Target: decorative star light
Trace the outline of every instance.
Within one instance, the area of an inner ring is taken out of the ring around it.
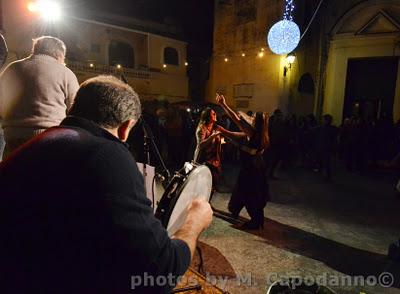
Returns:
[[[295,7],[293,1],[294,0],[286,0],[285,10],[284,15],[282,20],[274,24],[271,28],[268,34],[267,40],[270,48],[273,53],[278,54],[287,54],[291,52],[298,46],[300,39],[300,30],[297,24],[293,20],[293,11]]]

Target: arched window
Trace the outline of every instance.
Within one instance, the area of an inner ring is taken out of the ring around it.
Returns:
[[[131,45],[127,43],[119,41],[111,41],[110,45],[109,46],[109,64],[113,66],[117,65],[118,64],[124,67],[130,68],[134,68],[135,64],[135,59],[134,50]]]
[[[175,48],[170,47],[166,47],[164,50],[164,62],[165,64],[174,65],[179,65],[179,61],[178,52]]]
[[[300,79],[298,85],[298,91],[304,93],[313,95],[315,92],[314,80],[313,79],[311,75],[312,74],[307,73],[305,74],[303,74]]]

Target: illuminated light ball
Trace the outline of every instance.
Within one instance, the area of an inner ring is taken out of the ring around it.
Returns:
[[[273,25],[270,30],[268,34],[268,44],[272,52],[276,54],[286,54],[291,52],[298,46],[300,39],[300,30],[298,26],[295,22],[288,20],[282,20]]]

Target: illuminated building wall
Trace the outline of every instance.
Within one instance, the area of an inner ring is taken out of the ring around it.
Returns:
[[[64,15],[59,21],[51,23],[45,22],[37,15],[27,9],[28,0],[3,0],[2,18],[3,22],[3,32],[9,47],[9,62],[29,55],[33,38],[43,35],[52,35],[60,38],[67,44],[67,66],[73,70],[81,82],[88,78],[101,74],[112,74],[118,76],[124,75],[128,81],[140,95],[143,99],[166,99],[171,102],[184,100],[188,99],[188,81],[185,62],[187,61],[186,53],[187,43],[174,38],[175,32],[172,28],[159,24],[108,14],[85,15],[83,11],[75,15]]]
[[[396,61],[400,55],[400,2],[396,0],[372,0],[324,1],[322,6],[309,30],[295,51],[296,61],[289,67],[284,56],[272,54],[267,45],[266,36],[269,28],[283,17],[285,1],[261,0],[215,0],[215,11],[214,44],[208,87],[208,99],[213,100],[215,91],[224,92],[229,104],[243,110],[262,110],[270,112],[279,107],[284,111],[304,115],[312,112],[318,116],[326,113],[333,114],[335,124],[340,124],[346,111],[346,100],[359,101],[371,100],[376,106],[375,112],[382,112],[380,104],[373,99],[386,100],[385,95],[392,95],[393,102],[391,106],[395,120],[400,119],[400,63],[397,70],[397,76],[392,94],[381,93],[381,97],[369,97],[367,93],[359,97],[350,97],[348,88],[354,86],[350,83],[361,82],[356,78],[349,79],[348,67],[354,60],[361,59],[368,61],[375,59],[383,60],[390,59]],[[295,0],[294,19],[303,33],[320,0]],[[370,73],[378,77],[382,72]],[[376,96],[381,92],[377,91]]]

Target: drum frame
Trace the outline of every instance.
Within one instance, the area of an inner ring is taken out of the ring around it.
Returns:
[[[177,202],[183,190],[186,186],[187,180],[195,169],[203,166],[209,169],[206,165],[200,165],[196,163],[192,162],[188,163],[187,161],[182,169],[176,172],[171,180],[168,184],[157,206],[155,214],[156,218],[158,218],[164,227],[167,228],[171,216]]]

